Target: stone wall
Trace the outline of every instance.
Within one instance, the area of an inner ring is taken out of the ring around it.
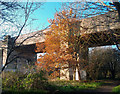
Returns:
[[[33,50],[31,45],[30,45],[26,47],[22,47],[18,48],[11,54],[10,59],[15,58],[13,57],[18,56],[18,58],[17,58],[10,63],[7,67],[7,70],[13,69],[19,71],[23,72],[27,71],[27,68],[33,65],[34,65],[37,60],[37,55],[34,51],[34,48]]]
[[[37,54],[35,52],[35,45],[22,45],[24,46],[15,47],[13,52],[11,53],[9,57],[8,62],[11,61],[10,64],[7,65],[5,69],[5,71],[17,71],[15,70],[25,72],[28,67],[28,66],[33,65],[34,65],[37,60]],[[1,45],[3,52],[3,56],[1,55],[0,57],[3,63],[3,66],[6,62],[7,56],[11,50],[10,50],[13,44],[13,38],[9,37],[11,36],[6,36],[6,38],[2,41],[2,45]]]
[[[69,68],[67,68],[68,67],[70,66],[68,64],[66,64],[60,69],[60,78],[61,80],[70,80],[70,76],[69,76],[70,75],[70,71]],[[66,67],[66,68],[65,67]]]

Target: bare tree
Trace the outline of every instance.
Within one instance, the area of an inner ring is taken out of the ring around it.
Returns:
[[[15,10],[16,11],[24,8],[19,4],[19,3],[15,1],[11,2],[8,2],[0,1],[0,17],[1,21],[0,25],[7,21],[8,22],[14,23],[16,19],[15,19],[17,14],[15,14]]]
[[[8,54],[7,54],[4,66],[2,67],[2,71],[4,70],[7,65],[11,63],[11,62],[17,58],[19,58],[19,56],[15,54],[15,55],[11,57],[13,58],[10,58],[12,54],[13,54],[15,50],[19,48],[23,43],[24,41],[32,37],[35,37],[38,33],[38,32],[33,35],[28,37],[25,39],[20,43],[18,44],[20,45],[16,45],[16,42],[19,37],[21,34],[26,25],[30,24],[28,23],[30,19],[31,14],[35,12],[34,11],[41,7],[42,3],[30,2],[21,3],[19,2],[8,2],[0,1],[0,4],[2,8],[1,9],[1,15],[0,15],[2,19],[1,18],[2,22],[1,24],[4,24],[4,22],[10,22],[16,24],[18,28],[18,32],[17,30],[18,35],[14,37],[13,41],[9,43],[11,43],[10,45],[12,46],[8,47],[7,46],[5,47],[3,46],[2,48],[7,50],[8,48]],[[22,18],[23,22],[22,25],[18,24],[15,23],[17,23],[16,19],[19,15],[17,13],[17,16],[14,12],[17,10],[22,10],[21,14],[22,13],[23,13],[22,16],[23,20]],[[33,19],[30,20],[33,21]],[[19,54],[21,54],[20,52]],[[8,37],[9,39],[9,36]]]
[[[107,48],[109,47],[104,48],[106,47],[97,47],[99,48],[95,48],[90,51],[90,54],[89,61],[90,59],[89,63],[89,67],[91,67],[87,70],[89,70],[88,73],[90,78],[95,79],[107,78],[108,77],[114,79],[115,79],[116,75],[118,74],[120,70],[119,69],[120,65],[119,67],[120,60],[119,51],[117,49],[113,49],[112,47]]]

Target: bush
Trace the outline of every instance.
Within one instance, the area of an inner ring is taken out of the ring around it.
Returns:
[[[2,87],[5,88],[11,88],[16,89],[17,88],[21,88],[21,82],[24,78],[25,76],[26,75],[20,72],[14,72],[10,71],[12,72],[4,72],[4,75],[2,77]]]
[[[24,74],[19,72],[8,72],[4,73],[3,80],[2,81],[2,85],[5,90],[5,88],[8,89],[6,88],[21,90],[22,89],[26,90],[35,89],[45,89],[47,84],[48,84],[47,81],[47,80],[44,74],[46,74],[42,71],[38,72],[32,72],[28,74]]]
[[[22,82],[24,88],[29,90],[30,89],[45,89],[47,84],[48,84],[47,81],[46,77],[43,75],[46,74],[42,71],[34,73],[29,73],[27,76]]]
[[[112,89],[113,92],[120,93],[120,85],[117,86]]]

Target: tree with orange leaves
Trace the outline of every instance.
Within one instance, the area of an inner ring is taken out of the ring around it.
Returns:
[[[87,40],[87,39],[86,35],[82,34],[79,26],[80,22],[81,21],[77,20],[76,16],[72,11],[72,9],[68,10],[70,11],[64,11],[55,14],[55,18],[53,20],[49,20],[50,23],[52,24],[50,28],[49,32],[47,32],[45,41],[44,46],[45,44],[45,50],[42,52],[47,53],[43,56],[39,56],[42,57],[37,60],[41,63],[37,63],[38,66],[42,66],[42,68],[49,72],[53,71],[52,72],[52,74],[58,74],[59,76],[59,73],[53,73],[56,72],[58,68],[63,68],[63,67],[66,68],[72,68],[74,72],[76,69],[76,68],[80,67],[81,61],[83,61],[79,59],[80,57],[80,46],[86,45],[80,41]],[[37,46],[38,51],[39,50],[39,46]],[[79,80],[80,78],[80,71],[79,73]],[[65,66],[63,65],[67,65],[68,66]],[[74,77],[73,79],[75,79]],[[74,74],[75,76],[75,73]]]

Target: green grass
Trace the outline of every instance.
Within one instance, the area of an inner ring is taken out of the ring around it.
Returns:
[[[82,81],[84,82],[74,81],[55,81],[51,82],[48,82],[53,86],[55,86],[55,90],[56,90],[60,92],[71,92],[83,90],[88,89],[95,89],[102,85],[104,83],[102,82],[86,82]]]
[[[120,94],[120,85],[117,86],[112,89],[112,91]]]
[[[24,90],[20,90],[6,89],[8,88],[4,89],[3,88],[3,93],[1,94],[33,94],[34,93],[39,94],[54,93],[58,93],[56,94],[61,93],[65,93],[74,92],[78,92],[82,90],[89,89],[95,89],[102,85],[104,83],[100,82],[97,82],[93,81],[95,82],[91,81],[93,82],[87,81],[81,81],[83,82],[77,81],[63,81],[60,80],[56,81],[51,81],[47,82],[49,83],[46,87],[46,89],[42,90],[30,90],[32,89],[28,90],[26,90],[22,89]]]

